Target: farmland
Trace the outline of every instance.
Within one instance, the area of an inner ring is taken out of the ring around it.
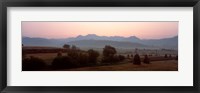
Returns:
[[[175,60],[168,60],[166,61],[157,61],[153,62],[150,64],[144,64],[137,66],[139,65],[133,65],[132,63],[128,63],[118,64],[109,66],[105,66],[89,67],[76,68],[72,69],[65,69],[63,70],[76,71],[177,71],[178,69],[178,62]]]
[[[62,68],[52,69],[51,67],[52,63],[59,53],[63,56],[68,56],[68,50],[64,49],[65,48],[47,47],[27,46],[22,48],[23,52],[25,52],[26,56],[22,59],[26,58],[35,57],[43,60],[47,66],[39,70],[46,71],[92,71],[178,71],[178,60],[176,60],[177,50],[157,49],[116,49],[117,53],[113,56],[120,55],[126,58],[122,59],[124,60],[120,60],[116,62],[102,62],[103,57],[103,49],[93,49],[97,51],[98,51],[99,55],[97,58],[97,61],[95,65],[73,66],[75,67],[66,68]],[[141,63],[141,65],[137,65],[133,64],[134,56],[136,53],[140,55]],[[145,64],[143,61],[145,57],[145,55],[148,55],[148,57],[150,60],[150,64]],[[79,53],[82,55],[87,53],[87,49],[82,48],[84,49],[79,49]],[[167,53],[167,57],[165,57],[166,55]],[[82,59],[83,61],[86,59]]]

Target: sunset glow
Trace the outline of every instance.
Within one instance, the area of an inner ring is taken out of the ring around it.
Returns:
[[[22,22],[22,36],[29,37],[51,38],[57,39],[62,38],[64,38],[75,37],[79,35],[95,34],[101,36],[122,36],[124,37],[135,36],[142,39],[156,39],[172,37],[178,35],[178,22],[27,22],[29,21],[25,22],[26,21]]]

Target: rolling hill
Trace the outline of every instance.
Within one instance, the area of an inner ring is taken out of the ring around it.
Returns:
[[[117,48],[121,48],[124,49],[122,48],[128,49],[141,47],[139,48],[145,48],[150,47],[139,43],[127,42],[116,41],[102,40],[77,40],[79,41],[74,41],[68,42],[68,44],[73,45],[75,45],[79,47],[94,48],[102,48],[106,45],[110,45]]]
[[[89,34],[84,36],[80,35],[76,37],[61,39],[52,39],[38,38],[22,37],[22,41],[23,45],[28,46],[47,46],[58,47],[62,47],[64,44],[75,45],[78,47],[91,47],[102,48],[106,45],[109,45],[120,48],[156,48],[154,47],[163,48],[169,48],[178,49],[178,36],[170,37],[171,38],[155,39],[139,39],[138,37],[134,36],[127,37],[117,36],[100,36],[93,34]]]

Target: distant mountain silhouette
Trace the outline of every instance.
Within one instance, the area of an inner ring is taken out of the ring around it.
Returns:
[[[139,43],[127,42],[116,41],[104,40],[77,40],[79,41],[74,41],[68,42],[68,44],[73,45],[75,45],[79,47],[95,48],[102,48],[106,45],[110,45],[114,47],[119,48],[131,49],[140,47],[141,48],[145,48],[150,47]]]
[[[95,34],[89,34],[85,36],[80,35],[76,37],[72,38],[69,38],[66,40],[70,41],[85,40],[104,40],[119,41],[130,41],[135,42],[140,40],[140,39],[134,36],[132,36],[127,38],[119,36],[108,36],[110,37],[106,36],[99,36]]]
[[[23,37],[22,40],[23,45],[28,46],[46,46],[59,47],[63,46],[66,42],[67,44],[67,39],[49,39],[41,38],[37,38]]]
[[[155,39],[143,40],[139,43],[147,45],[152,45],[166,48],[171,48],[178,49],[178,36],[175,36],[171,38],[157,39]]]
[[[76,45],[82,47],[88,47],[92,46],[96,47],[108,44],[111,45],[121,48],[128,48],[128,46],[133,47],[152,47],[169,48],[178,49],[178,36],[173,37],[169,38],[157,39],[139,39],[138,37],[134,36],[127,37],[117,36],[99,36],[95,34],[89,34],[84,36],[80,35],[76,37],[69,38],[63,39],[53,39],[37,38],[23,37],[22,40],[23,44],[29,46],[47,46],[60,47],[64,44]]]

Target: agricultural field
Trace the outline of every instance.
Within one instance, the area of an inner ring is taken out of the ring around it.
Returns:
[[[92,65],[84,65],[84,62],[82,65],[78,64],[81,66],[76,66],[64,68],[63,67],[54,69],[51,66],[55,60],[55,58],[57,58],[59,54],[62,56],[69,56],[69,55],[68,51],[63,48],[41,47],[23,47],[23,51],[25,52],[25,55],[23,59],[25,58],[29,58],[34,57],[43,60],[46,65],[44,68],[43,68],[39,70],[46,71],[92,71],[178,71],[178,61],[176,57],[177,55],[177,51],[175,50],[151,49],[134,49],[124,50],[116,49],[116,54],[115,52],[114,56],[121,56],[125,58],[122,60],[118,60],[115,62],[103,62],[102,60],[104,57],[103,53],[103,49],[97,49],[97,50],[99,54],[97,58],[96,59],[96,63]],[[133,64],[134,56],[136,55],[136,51],[138,55],[139,54],[141,62],[141,64],[139,65]],[[142,61],[145,59],[145,55],[147,55],[149,59],[150,62],[151,63],[147,64]],[[85,54],[87,54],[87,50],[79,50],[81,49],[77,50],[79,51],[78,53],[82,55]],[[87,59],[82,58],[80,62],[82,61],[89,60]],[[77,55],[77,59],[81,57]],[[76,58],[76,57],[74,58],[75,60]],[[35,52],[30,52],[33,51]],[[167,57],[166,55],[167,53]]]
[[[153,62],[150,64],[146,64],[142,63],[142,65],[134,65],[131,63],[126,63],[113,65],[105,66],[88,67],[77,68],[71,69],[65,69],[63,70],[76,71],[178,71],[178,61],[174,60],[167,60],[165,61],[157,61]]]

